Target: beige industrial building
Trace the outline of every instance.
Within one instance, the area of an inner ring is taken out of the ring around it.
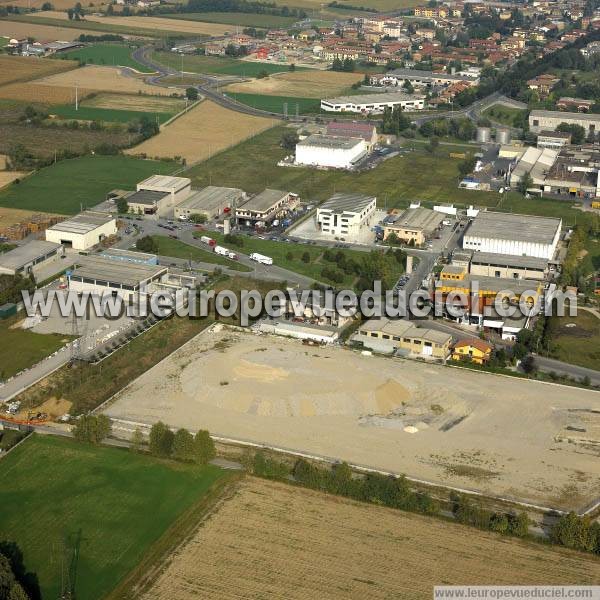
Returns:
[[[104,239],[117,233],[116,219],[113,215],[102,212],[89,210],[54,225],[45,231],[46,241],[53,242],[62,246],[76,250],[87,250],[98,244]]]
[[[425,243],[426,239],[434,233],[441,225],[445,217],[442,213],[423,207],[407,208],[394,222],[384,224],[384,242],[392,233],[401,241],[408,244],[419,246]]]
[[[508,279],[525,279],[544,280],[548,267],[548,261],[544,258],[540,258],[532,256],[519,256],[500,254],[485,252],[474,252],[470,262],[469,271],[472,275],[479,275],[489,277]]]
[[[271,189],[265,189],[264,191],[254,196],[237,208],[236,213],[236,217],[238,221],[246,221],[247,225],[262,223],[268,223],[274,220],[278,214],[289,207],[293,194],[284,191]]]
[[[62,249],[61,244],[47,241],[35,240],[6,252],[0,254],[0,274],[13,275],[21,275],[26,276],[33,271],[34,275],[37,267],[58,256]]]
[[[129,212],[140,214],[163,216],[170,216],[175,206],[185,200],[191,194],[191,180],[187,178],[170,176],[154,175],[137,184],[136,191],[126,197]]]
[[[539,133],[546,130],[555,130],[561,123],[574,124],[579,125],[585,129],[586,133],[593,132],[600,132],[600,114],[576,113],[560,111],[536,110],[532,110],[529,116],[529,128],[534,133]]]
[[[357,194],[346,194],[338,193],[318,207],[316,219],[321,232],[329,235],[334,239],[340,239],[344,241],[358,241],[363,228],[372,226],[376,210],[376,198]]]
[[[247,197],[246,193],[241,189],[224,187],[208,186],[200,190],[194,191],[184,200],[175,207],[174,213],[176,218],[188,218],[192,215],[197,214],[204,215],[209,219],[216,218],[227,209],[232,209],[242,204],[246,201]]]
[[[452,336],[446,333],[431,329],[418,327],[406,320],[392,320],[384,318],[369,320],[360,327],[357,333],[353,336],[353,340],[361,343],[366,347],[378,352],[385,352],[390,353],[394,352],[433,359],[444,360],[449,356],[453,340]]]

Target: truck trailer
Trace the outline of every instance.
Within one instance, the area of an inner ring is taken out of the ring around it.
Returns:
[[[230,253],[230,252],[227,248],[220,246],[216,245],[218,246],[214,246],[214,251],[216,254],[229,257]]]
[[[270,257],[257,253],[253,253],[249,255],[250,259],[261,264],[268,265],[272,265],[274,260]]]
[[[207,236],[201,236],[200,239],[201,242],[206,244],[212,247],[215,247],[216,245],[216,241],[213,239]]]

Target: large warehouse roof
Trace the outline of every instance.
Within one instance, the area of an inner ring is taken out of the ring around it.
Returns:
[[[432,329],[416,326],[409,321],[400,319],[372,318],[365,322],[360,328],[361,331],[367,331],[382,332],[394,336],[415,338],[434,343],[443,344],[448,343],[452,340],[452,336],[447,333]]]
[[[135,204],[153,206],[159,203],[159,202],[170,194],[167,192],[161,191],[145,190],[146,189],[134,192],[125,198],[129,204]]]
[[[515,256],[503,254],[499,254],[484,252],[474,252],[471,260],[472,264],[507,267],[531,269],[545,270],[548,264],[547,259],[530,256]]]
[[[447,80],[450,81],[468,81],[473,82],[475,78],[453,74],[443,73],[434,73],[430,71],[416,70],[413,69],[399,68],[386,73],[387,76],[394,76],[398,78],[415,79]]]
[[[57,250],[61,244],[39,240],[35,240],[7,252],[0,254],[0,267],[13,270],[18,270],[25,265],[29,264]]]
[[[240,208],[245,211],[257,211],[262,212],[266,211],[289,194],[281,190],[267,189],[245,202]]]
[[[225,205],[232,206],[234,202],[239,201],[245,194],[243,190],[235,188],[212,186],[208,186],[195,192],[182,202],[178,204],[178,208],[196,209],[210,211],[216,210]]]
[[[298,143],[299,146],[316,147],[321,147],[331,149],[336,149],[349,150],[353,148],[358,144],[364,141],[363,138],[357,135],[357,137],[342,137],[319,134],[314,134]]]
[[[116,219],[115,217],[108,213],[96,211],[84,211],[84,212],[50,227],[49,230],[78,234],[85,234]]]
[[[139,183],[137,187],[138,189],[145,189],[160,188],[177,191],[191,184],[191,179],[173,176],[153,175]]]
[[[133,263],[116,261],[106,257],[98,256],[90,256],[85,258],[80,265],[73,270],[71,276],[100,281],[106,281],[111,283],[132,286],[138,285],[142,282],[147,281],[160,275],[167,272],[167,267],[163,266]]]
[[[600,122],[600,115],[589,113],[576,113],[560,111],[540,110],[531,110],[529,117],[530,119],[541,118],[552,118],[559,119],[563,121],[573,120],[588,121],[595,123]]]
[[[357,194],[349,194],[337,193],[319,207],[319,210],[330,210],[336,213],[351,212],[355,213],[360,212],[372,204],[376,197]]]
[[[392,223],[391,227],[405,227],[409,228],[420,229],[426,232],[435,230],[443,220],[445,218],[443,214],[424,207],[417,207],[415,208],[408,208]]]
[[[323,101],[334,105],[341,104],[364,105],[370,105],[382,103],[399,102],[425,99],[425,95],[413,94],[408,94],[404,92],[389,92],[385,93],[378,93],[330,98],[324,99]]]
[[[473,237],[510,240],[535,243],[552,244],[556,234],[561,225],[561,220],[555,218],[488,211],[481,211],[471,224],[464,237]]]

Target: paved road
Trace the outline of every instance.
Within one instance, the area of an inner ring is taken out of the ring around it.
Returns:
[[[553,359],[537,355],[535,355],[535,361],[540,371],[547,373],[554,372],[560,375],[571,377],[579,381],[588,376],[593,386],[600,386],[600,371],[598,371],[566,363]]]

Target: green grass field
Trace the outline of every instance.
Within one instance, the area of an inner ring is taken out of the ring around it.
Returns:
[[[94,44],[59,55],[61,59],[75,60],[89,64],[128,67],[144,73],[152,72],[151,70],[134,60],[131,55],[136,46],[130,46],[119,44],[102,43],[100,44]]]
[[[138,182],[154,174],[169,174],[179,167],[175,162],[152,161],[117,155],[119,156],[89,156],[61,161],[54,165],[44,168],[23,180],[17,185],[11,185],[0,192],[0,206],[65,214],[74,214],[80,211],[80,207],[90,208],[103,201],[110,190],[117,188],[133,190]]]
[[[153,59],[162,64],[178,70],[182,69],[182,59],[183,61],[183,70],[187,72],[198,73],[207,73],[242,76],[247,77],[256,77],[260,72],[264,71],[270,74],[287,71],[288,67],[285,65],[278,65],[267,63],[250,62],[226,57],[205,56],[195,55],[184,55],[183,58],[179,55],[167,52],[154,52],[152,55]],[[297,70],[307,70],[298,67]]]
[[[576,317],[553,317],[550,321],[550,337],[553,350],[552,356],[562,361],[600,371],[600,317],[580,309]],[[575,327],[566,327],[570,324],[575,324]]]
[[[172,113],[158,112],[160,113],[138,111],[109,109],[92,107],[80,105],[77,111],[73,105],[60,105],[51,107],[51,112],[65,119],[108,122],[123,123],[127,123],[134,120],[138,120],[146,116],[154,120],[158,118],[159,123],[162,124],[169,120],[176,113]]]
[[[486,117],[495,122],[512,127],[518,127],[520,126],[518,122],[522,117],[524,111],[520,109],[510,107],[501,105],[493,105],[482,112],[482,116]]]
[[[295,244],[244,236],[244,247],[239,247],[225,243],[223,234],[210,231],[210,236],[214,238],[218,243],[226,246],[233,250],[246,254],[257,252],[272,257],[275,265],[326,283],[335,283],[322,276],[322,272],[325,267],[336,268],[336,263],[325,260],[323,256],[325,248],[319,246]],[[389,261],[390,271],[393,275],[387,283],[392,286],[403,272],[403,268],[390,253],[387,257]],[[348,259],[352,259],[359,263],[367,256],[366,252],[349,249],[342,249],[334,248],[333,253],[342,252]],[[339,287],[352,287],[357,278],[355,274],[345,274],[343,282],[335,284]],[[307,252],[310,258],[309,262],[304,262],[301,256]],[[197,233],[198,237],[203,234]]]
[[[242,27],[267,28],[286,28],[293,24],[297,19],[293,17],[288,17],[275,15],[232,12],[204,12],[200,13],[188,13],[162,14],[159,16],[167,18],[224,24],[229,24]]]
[[[458,166],[461,160],[449,158],[448,153],[458,150],[464,151],[464,147],[440,146],[434,156],[420,148],[406,154],[388,159],[374,169],[358,173],[300,168],[278,167],[277,162],[290,153],[278,145],[286,128],[282,126],[270,129],[188,170],[185,176],[192,177],[195,186],[215,185],[241,188],[248,192],[260,192],[266,187],[297,192],[303,198],[317,201],[326,199],[338,192],[352,192],[376,195],[380,207],[406,207],[412,200],[421,200],[426,207],[442,202],[455,204],[462,207],[472,205],[497,209],[501,211],[562,217],[566,225],[573,225],[584,216],[571,202],[548,199],[525,199],[516,192],[500,195],[494,192],[472,191],[458,188]]]
[[[226,95],[246,105],[271,112],[283,113],[283,107],[284,103],[288,102],[288,114],[294,115],[296,110],[296,104],[300,114],[318,113],[320,110],[320,99],[297,97],[277,96],[243,93],[231,92],[227,92]]]
[[[8,328],[16,323],[18,319],[26,317],[23,312],[19,318],[15,317],[0,321],[0,380],[9,378],[24,369],[32,366],[62,347],[70,340],[69,336],[54,334],[40,334],[18,328],[12,329]]]
[[[158,250],[157,254],[164,256],[178,258],[200,262],[205,262],[226,267],[235,270],[242,272],[250,272],[249,268],[235,261],[209,251],[185,243],[181,241],[164,236],[156,235],[151,236],[158,246]]]
[[[194,507],[216,482],[228,474],[213,466],[200,467],[164,461],[115,448],[87,446],[62,437],[34,435],[14,450],[0,462],[0,496],[3,508],[0,515],[0,527],[3,539],[16,542],[22,551],[26,568],[37,575],[43,598],[59,598],[61,593],[61,567],[72,560],[73,550],[78,539],[77,567],[74,579],[75,597],[91,600],[105,597],[140,561],[148,550],[182,514]]]

